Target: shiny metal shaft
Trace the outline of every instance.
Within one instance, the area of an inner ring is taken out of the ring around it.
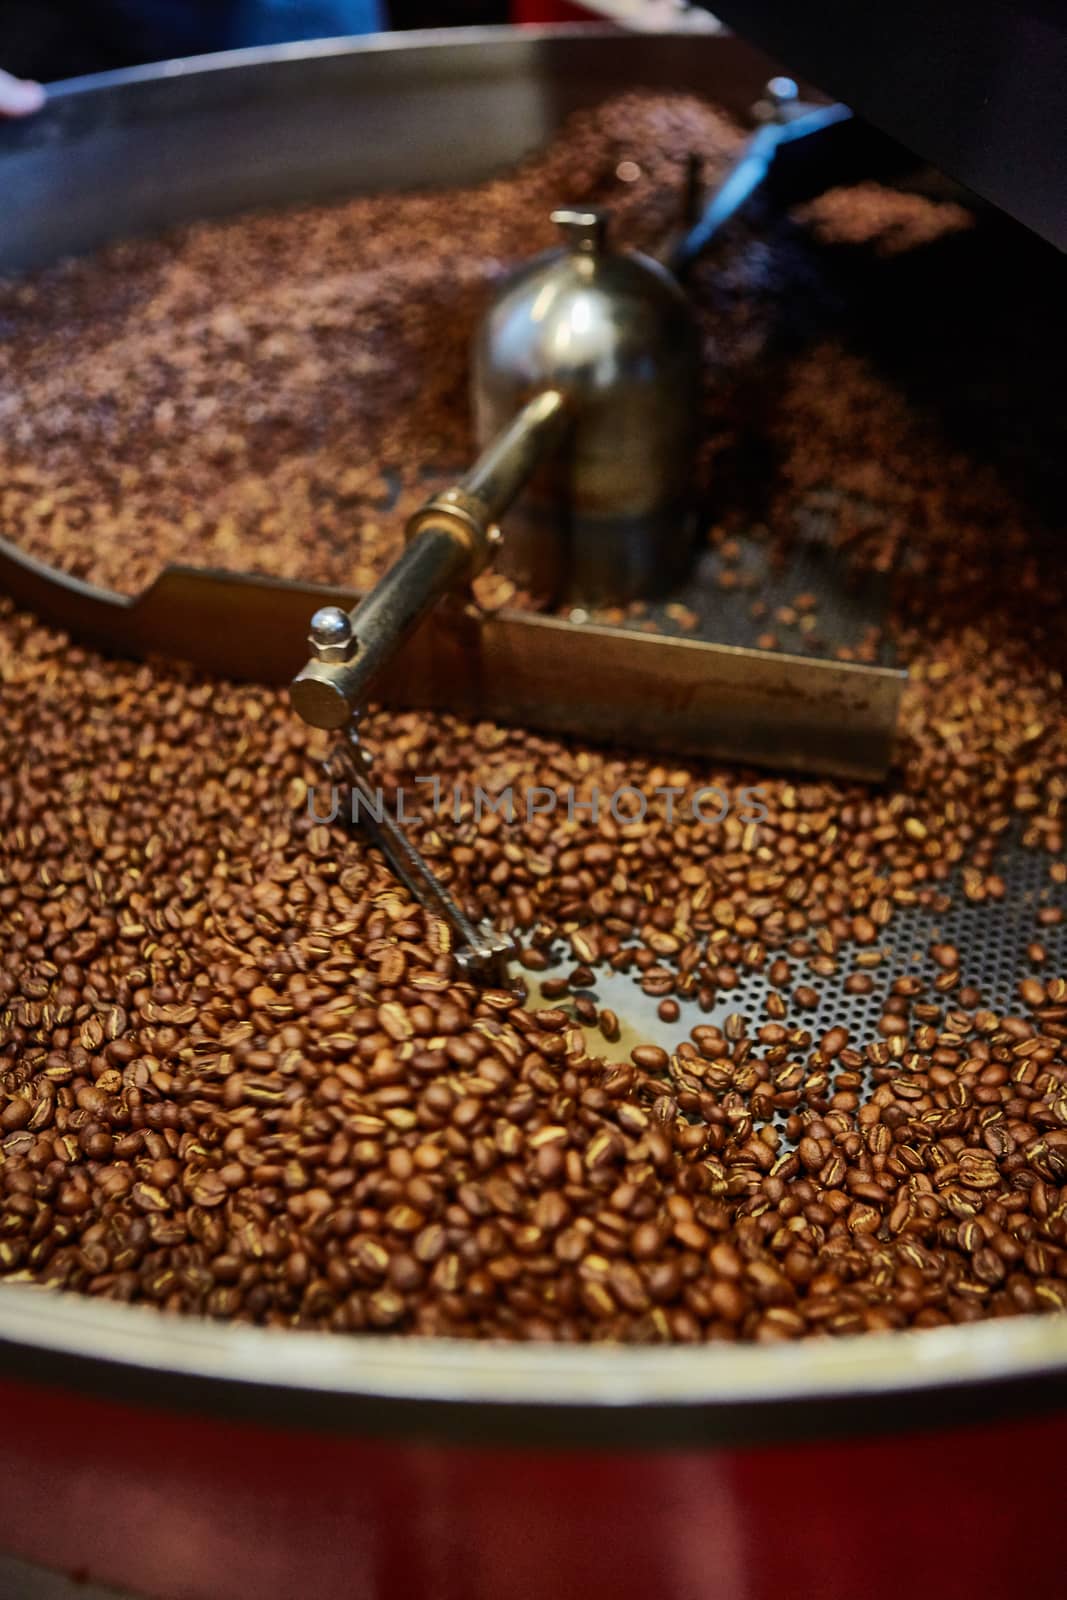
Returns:
[[[566,419],[564,396],[556,389],[546,389],[529,401],[486,447],[458,486],[462,493],[481,502],[491,523],[506,510],[550,448],[559,441]]]
[[[407,524],[407,548],[370,593],[347,617],[336,611],[317,614],[311,630],[312,657],[291,685],[291,699],[296,710],[308,724],[325,728],[343,728],[354,710],[365,702],[373,684],[398,649],[443,595],[476,576],[487,562],[494,542],[496,518],[505,510],[545,453],[558,441],[565,421],[564,398],[551,388],[535,396],[488,445],[471,469],[454,488],[432,498]]]

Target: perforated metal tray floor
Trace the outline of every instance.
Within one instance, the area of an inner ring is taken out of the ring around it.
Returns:
[[[939,992],[934,985],[942,970],[928,953],[932,944],[952,944],[960,951],[959,986],[977,989],[981,1007],[1000,1014],[1026,1014],[1017,989],[1022,978],[1067,973],[1067,885],[1057,885],[1050,877],[1051,857],[1045,852],[1025,847],[1016,838],[1005,842],[994,865],[1006,888],[1002,899],[973,902],[964,897],[961,873],[945,887],[952,907],[941,915],[921,907],[899,909],[877,945],[885,958],[877,968],[864,968],[873,983],[868,994],[851,994],[845,989],[848,976],[857,970],[858,945],[841,949],[838,971],[828,979],[811,974],[804,960],[790,959],[791,987],[807,985],[819,995],[817,1006],[801,1012],[792,1009],[787,1022],[807,1028],[815,1039],[837,1024],[850,1030],[849,1046],[858,1050],[881,1037],[877,1028],[895,978],[916,975],[924,986],[915,999],[951,1007],[953,991]],[[619,1040],[603,1045],[605,1056],[624,1060],[638,1042],[654,1043],[673,1051],[698,1023],[722,1027],[730,1014],[741,1013],[752,1036],[770,1017],[765,1005],[772,990],[766,971],[741,971],[737,986],[720,992],[712,1009],[704,1012],[695,1000],[679,1000],[679,1020],[667,1024],[657,1016],[658,999],[645,994],[638,983],[641,975],[598,971],[594,985],[575,991],[616,1012],[623,1027]],[[541,982],[574,971],[574,960],[553,950],[554,964],[539,977]],[[1038,926],[1037,913],[1042,906],[1056,906],[1065,913],[1058,925]],[[1027,947],[1037,940],[1048,954],[1041,968],[1031,963]],[[531,1003],[568,1006],[568,1000],[538,1000],[531,983]]]

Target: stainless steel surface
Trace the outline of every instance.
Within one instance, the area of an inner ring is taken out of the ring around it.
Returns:
[[[566,244],[518,270],[494,300],[474,341],[471,396],[478,439],[485,443],[499,431],[531,392],[554,386],[566,394],[572,420],[564,449],[545,464],[506,518],[496,567],[541,602],[610,603],[668,591],[686,569],[692,552],[692,494],[696,426],[700,400],[699,346],[693,316],[684,296],[665,268],[645,256],[613,251],[605,237],[607,221],[594,213],[557,211]]]
[[[294,707],[312,725],[338,728],[367,699],[395,651],[438,599],[484,566],[496,520],[519,497],[499,553],[499,567],[540,602],[623,603],[672,591],[691,562],[696,429],[700,403],[699,338],[690,309],[659,263],[634,253],[618,256],[610,250],[608,214],[596,209],[558,209],[551,216],[563,235],[563,248],[518,271],[494,300],[474,340],[473,401],[483,456],[454,489],[431,500],[408,524],[409,548],[349,618],[323,611],[312,627],[310,660],[291,686]],[[696,222],[670,251],[672,272],[687,270],[763,180],[780,145],[848,116],[843,107],[805,107],[792,79],[771,78],[755,111],[764,121]]]
[[[833,974],[814,977],[808,961],[789,960],[791,982],[816,986],[819,1003],[806,1014],[804,1025],[816,1039],[836,1025],[848,1028],[852,1039],[873,1039],[897,978],[920,982],[923,1001],[945,1003],[935,984],[941,973],[929,950],[941,942],[958,949],[965,982],[979,991],[981,1006],[1003,1017],[1017,1013],[1019,977],[1032,969],[1027,950],[1034,936],[1035,919],[1040,908],[1055,907],[1067,914],[1067,886],[1050,882],[1047,857],[1038,849],[1022,849],[1018,830],[1006,843],[996,865],[1005,885],[1003,899],[968,899],[963,874],[958,868],[946,887],[952,902],[949,910],[938,916],[922,906],[899,907],[879,941],[882,963],[866,970],[871,985],[867,993],[852,993],[847,984],[851,973],[862,969],[855,961],[842,960]],[[604,1046],[606,1053],[626,1061],[634,1043],[652,1041],[670,1049],[697,1024],[724,1026],[731,1013],[743,1016],[751,1035],[772,1015],[766,1008],[773,989],[766,969],[741,970],[733,987],[720,990],[711,1009],[702,1009],[694,998],[680,998],[680,1018],[666,1028],[657,1014],[657,999],[641,990],[639,970],[628,973],[600,969],[589,987],[578,992],[616,1013],[623,1029],[619,1043]],[[1041,929],[1049,971],[1067,971],[1067,915],[1062,922]],[[563,944],[548,952],[554,959],[539,982],[574,971],[574,955]],[[782,1148],[789,1147],[785,1112],[775,1116]],[[869,1065],[863,1069],[866,1095],[876,1088]],[[570,1011],[574,997],[552,1002]]]
[[[346,661],[356,645],[350,615],[337,606],[324,606],[315,611],[311,619],[308,642],[314,659],[321,661]]]
[[[6,199],[0,270],[27,267],[128,233],[263,204],[275,206],[350,191],[476,180],[504,167],[546,140],[568,113],[632,84],[704,91],[744,121],[772,71],[767,60],[734,38],[683,35],[643,39],[584,29],[473,30],[244,52],[123,72],[51,88],[46,111],[25,123],[0,125],[0,187]],[[352,593],[208,571],[171,568],[134,601],[62,576],[0,540],[0,584],[18,602],[98,648],[135,656],[169,654],[225,676],[280,682],[289,679],[306,653],[306,620],[317,605],[353,605]],[[666,657],[673,644],[642,637],[637,676],[622,671],[614,646],[590,641],[593,660],[580,708],[595,736],[694,753],[720,751],[713,724],[717,704],[744,674],[747,710],[731,731],[738,759],[790,759],[777,748],[780,682],[796,701],[790,657],[740,656],[704,643],[702,656]],[[514,615],[489,619],[475,641],[470,620],[435,619],[417,634],[382,692],[393,704],[450,705],[458,711],[562,731],[582,731],[562,692],[555,651],[571,644],[567,623]],[[814,752],[814,765],[851,776],[885,769],[901,680],[890,676],[863,689],[880,723],[857,741],[852,717],[843,719],[840,741]],[[855,704],[855,675],[828,666],[814,688]],[[677,697],[696,673],[701,677],[685,716]],[[443,673],[453,680],[442,700]]]
[[[561,441],[568,414],[567,404],[563,394],[551,388],[533,396],[498,434],[487,441],[481,455],[457,487],[461,494],[478,502],[478,514],[489,527],[507,510],[543,457]]]
[[[806,506],[786,551],[770,539],[765,528],[755,528],[732,539],[733,561],[725,560],[719,548],[703,551],[686,581],[667,599],[618,612],[618,608],[593,609],[585,617],[589,621],[630,628],[643,625],[665,634],[714,640],[717,644],[751,649],[758,639],[769,636],[777,642],[774,648],[795,656],[825,660],[840,651],[842,660],[860,659],[885,668],[892,668],[894,651],[882,625],[887,615],[891,582],[889,574],[847,565],[833,545],[832,534],[843,498],[829,489],[820,507]],[[793,603],[801,594],[813,597],[811,611],[798,610]],[[759,615],[753,616],[753,602],[760,602]]]
[[[473,400],[483,455],[455,488],[431,500],[408,524],[408,549],[348,620],[329,611],[318,613],[311,630],[311,658],[292,685],[293,706],[312,725],[338,728],[365,701],[398,647],[439,598],[485,565],[496,520],[519,498],[499,554],[499,566],[540,602],[623,603],[673,590],[691,561],[700,345],[694,318],[660,264],[636,254],[614,255],[608,241],[609,217],[602,210],[561,208],[551,216],[563,234],[563,248],[522,269],[504,287],[484,318],[474,342]],[[670,252],[674,273],[687,269],[764,179],[779,145],[846,117],[843,107],[804,107],[792,79],[771,78],[756,109],[765,119],[703,213]]]

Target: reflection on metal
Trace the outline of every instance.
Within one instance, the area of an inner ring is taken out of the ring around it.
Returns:
[[[736,37],[667,32],[650,39],[584,24],[570,27],[448,29],[248,50],[118,71],[49,87],[46,109],[34,117],[0,124],[0,191],[4,202],[0,272],[21,271],[106,242],[195,219],[363,193],[480,182],[512,165],[549,140],[569,114],[632,86],[705,94],[744,124],[773,67],[769,60]]]
[[[546,140],[568,113],[629,85],[698,90],[744,121],[771,74],[769,62],[735,38],[683,34],[644,39],[581,27],[573,30],[473,30],[281,48],[125,71],[50,89],[47,110],[27,122],[0,127],[0,186],[6,199],[0,270],[17,270],[124,235],[194,218],[363,190],[475,181],[505,167]],[[860,671],[824,662],[812,671],[810,693],[799,694],[791,658],[718,648],[700,637],[678,642],[624,630],[579,631],[561,619],[505,613],[479,622],[465,615],[431,618],[410,636],[376,695],[398,705],[449,705],[458,712],[657,748],[801,765],[857,777],[884,771],[901,679],[890,673],[862,680]],[[285,682],[307,656],[307,618],[322,605],[353,606],[353,593],[248,576],[169,568],[135,601],[95,589],[0,543],[0,584],[15,600],[89,645],[128,656],[171,655],[223,676]],[[811,743],[804,728],[829,708],[840,726]],[[437,569],[454,542],[448,537],[427,566]],[[104,179],[116,169],[125,174],[119,190]]]
[[[833,1431],[893,1431],[958,1419],[979,1406],[983,1418],[1053,1407],[1067,1398],[1067,1316],[1025,1316],[978,1324],[807,1341],[803,1344],[646,1347],[565,1346],[361,1335],[356,1341],[336,1334],[228,1325],[20,1285],[0,1286],[0,1365],[7,1374],[141,1404],[299,1429],[437,1437],[486,1445],[532,1441],[573,1445],[700,1446],[818,1437]]]
[[[563,249],[549,252],[515,273],[493,302],[475,337],[472,386],[476,429],[485,454],[457,488],[435,499],[408,525],[409,547],[350,618],[346,645],[312,642],[312,657],[292,685],[293,706],[317,727],[341,727],[372,693],[389,694],[383,677],[396,651],[441,596],[475,575],[487,561],[495,518],[509,509],[497,565],[540,603],[622,604],[675,590],[693,561],[692,490],[700,396],[699,341],[693,314],[672,273],[650,258],[609,248],[607,214],[595,209],[559,209],[552,216],[564,235]],[[790,764],[852,776],[882,776],[891,756],[884,720],[892,695],[877,674],[865,693],[862,666],[847,675],[836,700],[824,664],[795,659],[768,675],[765,666],[719,655],[716,703],[702,709],[714,724],[709,736],[673,726],[676,747],[758,762],[786,752]],[[695,223],[668,250],[674,273],[688,269],[764,178],[779,146],[845,118],[844,108],[804,106],[791,79],[772,78],[755,110],[762,125]],[[566,730],[618,739],[617,726],[598,735],[598,707],[584,707]],[[586,671],[590,645],[576,632],[566,637],[568,667]]]
[[[504,523],[496,567],[542,603],[615,603],[669,591],[689,567],[693,546],[692,504],[700,397],[699,339],[690,304],[667,269],[645,255],[611,248],[607,213],[591,210],[558,210],[552,215],[564,236],[563,245],[518,269],[495,298],[474,339],[471,397],[477,436],[484,444],[505,427],[529,394],[551,387],[567,396],[569,426],[561,444],[515,504]]]
[[[696,321],[676,276],[689,268],[766,177],[778,148],[845,118],[845,108],[804,106],[792,79],[774,77],[752,113],[762,123],[696,221],[666,249],[671,271],[650,257],[610,248],[608,214],[595,208],[555,210],[564,245],[517,270],[497,295],[474,336],[472,383],[474,423],[485,454],[459,486],[434,500],[408,525],[408,548],[351,617],[346,643],[312,641],[312,657],[292,685],[293,706],[313,726],[341,727],[381,685],[394,653],[439,598],[479,572],[489,556],[490,534],[497,517],[508,510],[496,564],[539,605],[621,605],[675,591],[694,561],[697,426],[701,402],[700,343]],[[828,766],[817,717],[838,711],[824,695],[825,678],[803,660],[789,665],[793,704],[804,707],[787,742],[802,766],[872,776],[885,770],[847,751],[842,766]],[[722,701],[717,707],[716,755],[761,760],[761,717],[738,716]],[[847,740],[863,732],[856,719],[875,702],[853,692],[861,667],[851,680]],[[761,691],[777,694],[776,735],[788,701],[763,677]],[[744,703],[737,661],[723,686]],[[697,175],[691,166],[684,209],[696,209]],[[573,635],[568,665],[584,665]]]

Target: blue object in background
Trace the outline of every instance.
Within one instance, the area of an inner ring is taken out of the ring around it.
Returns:
[[[231,25],[233,47],[276,43],[325,37],[362,34],[379,30],[386,25],[380,0],[237,0]]]
[[[386,0],[0,0],[0,66],[17,75],[48,80],[137,64],[228,49],[326,37],[365,34],[387,26]]]

